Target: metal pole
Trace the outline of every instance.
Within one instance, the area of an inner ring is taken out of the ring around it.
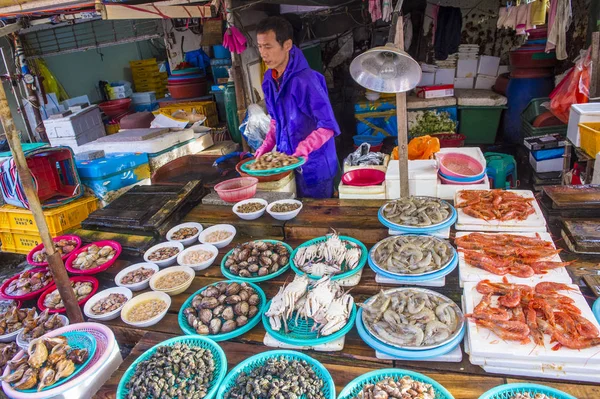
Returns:
[[[67,315],[71,323],[78,323],[84,321],[82,313],[74,293],[62,259],[59,253],[55,251],[53,242],[46,223],[40,201],[33,183],[33,179],[21,146],[21,143],[14,125],[14,121],[11,115],[3,85],[0,85],[0,119],[4,129],[18,173],[38,229],[48,257],[48,264],[59,293],[65,305]]]

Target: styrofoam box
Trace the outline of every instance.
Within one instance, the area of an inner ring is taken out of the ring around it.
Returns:
[[[437,190],[437,162],[434,160],[408,160],[409,178],[409,195],[430,196],[436,196]],[[386,199],[395,199],[400,198],[399,160],[390,160],[386,174]]]
[[[94,105],[72,114],[58,119],[48,119],[43,121],[46,132],[49,138],[75,138],[86,133],[98,125],[102,126],[102,120],[99,107]]]
[[[477,71],[478,74],[496,77],[498,76],[498,71],[500,62],[500,58],[491,56],[481,55],[479,61],[479,65]]]
[[[466,78],[455,78],[454,83],[455,89],[473,89],[474,85],[474,79],[473,77],[470,77]]]
[[[478,61],[477,59],[459,59],[457,65],[456,78],[474,78],[477,73]]]
[[[386,182],[384,181],[381,185],[373,186],[352,186],[346,185],[341,182],[338,187],[340,199],[386,199]]]
[[[563,157],[545,160],[537,161],[530,151],[529,157],[529,161],[534,170],[539,173],[553,172],[558,171],[562,171],[564,162]]]
[[[57,138],[49,137],[50,144],[53,146],[66,146],[71,147],[75,154],[86,151],[84,150],[79,150],[80,147],[86,144],[94,141],[100,138],[105,136],[106,132],[103,124],[93,126],[93,127],[81,134],[75,137],[67,137]]]
[[[428,72],[423,72],[422,75],[421,79],[418,85],[419,86],[433,86],[435,83],[435,71],[434,73]]]
[[[567,132],[567,137],[575,146],[580,147],[580,137],[578,124],[588,122],[600,122],[600,103],[587,103],[585,104],[575,104],[571,105],[569,118]]]
[[[491,90],[495,83],[497,79],[497,77],[480,74],[476,76],[475,83],[475,89],[478,89]]]
[[[436,70],[435,77],[435,85],[453,85],[456,72],[456,68],[441,68]]]

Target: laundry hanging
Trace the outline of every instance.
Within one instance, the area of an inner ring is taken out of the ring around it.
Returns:
[[[549,0],[537,0],[531,3],[531,12],[530,16],[532,25],[544,25],[546,22],[546,16],[549,4]]]
[[[461,41],[462,23],[462,14],[460,8],[440,6],[438,11],[435,36],[435,60],[446,60],[449,54],[453,54],[457,52]]]
[[[550,52],[554,47],[556,50],[556,58],[559,60],[564,60],[568,58],[568,55],[566,47],[566,38],[567,32],[572,21],[572,16],[571,0],[554,0],[555,6],[556,8],[552,26],[548,36],[546,47],[546,52]]]

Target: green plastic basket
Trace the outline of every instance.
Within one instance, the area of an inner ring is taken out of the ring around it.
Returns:
[[[225,265],[228,258],[232,253],[235,249],[232,249],[224,256],[221,262],[221,271],[223,276],[231,280],[238,280],[248,282],[260,282],[269,280],[278,276],[284,273],[289,269],[290,263],[289,261],[285,266],[279,268],[277,272],[269,274],[264,276],[260,276],[259,277],[257,273],[253,273],[253,277],[243,277],[233,274],[229,270]],[[278,244],[277,243],[284,245],[288,251],[290,259],[292,255],[293,251],[292,247],[285,243],[281,241],[275,240],[270,240],[264,239],[266,240],[254,240],[259,241]]]
[[[173,346],[178,343],[185,344],[196,347],[200,347],[212,352],[215,365],[215,371],[207,394],[203,399],[212,399],[215,395],[220,384],[226,375],[227,369],[227,360],[224,352],[218,344],[212,340],[199,335],[189,336],[180,336],[167,340],[156,345],[149,349],[136,359],[127,369],[121,379],[118,385],[116,399],[126,399],[128,392],[126,385],[133,375],[139,363],[148,359],[157,351],[158,347],[165,346]],[[185,399],[175,397],[173,399]]]
[[[543,103],[550,102],[550,98],[545,97],[543,98],[538,98],[532,99],[521,115],[521,127],[524,137],[530,137],[539,136],[557,133],[565,136],[567,132],[567,124],[556,126],[538,127],[534,127],[533,123],[538,116],[548,111],[545,107],[541,107]]]
[[[370,372],[358,377],[349,383],[342,391],[339,395],[337,399],[349,399],[353,398],[363,389],[364,385],[377,383],[377,382],[389,377],[399,379],[405,376],[408,376],[416,381],[431,384],[435,391],[435,399],[454,399],[451,393],[439,383],[431,378],[419,373],[412,371],[400,369],[383,369]]]
[[[256,291],[259,296],[260,300],[258,307],[259,309],[257,313],[253,318],[249,319],[247,324],[230,332],[203,336],[214,341],[225,341],[239,336],[244,334],[250,330],[260,322],[261,315],[266,307],[266,296],[263,290],[255,284],[246,282],[249,285]],[[219,284],[221,282],[216,282],[200,289],[191,295],[182,305],[178,314],[178,323],[183,332],[187,335],[198,335],[195,329],[190,326],[184,314],[184,310],[189,307],[190,307],[194,297],[209,287]],[[234,282],[243,283],[243,281],[235,279],[224,281],[230,283]]]
[[[290,165],[278,168],[263,170],[255,170],[249,169],[249,165],[253,164],[257,160],[255,159],[251,160],[241,165],[240,169],[245,173],[252,176],[268,176],[285,172],[293,170],[305,164],[306,160],[304,157],[298,157],[299,161],[300,162]]]
[[[65,383],[74,377],[76,377],[88,364],[92,359],[96,351],[97,345],[96,338],[92,334],[82,331],[74,331],[61,334],[67,339],[68,345],[73,349],[88,349],[88,356],[85,362],[75,366],[75,370],[72,374],[65,378],[63,378],[55,383],[42,389],[41,392],[55,388]],[[19,390],[19,392],[28,393],[34,393],[38,392],[36,388],[31,388],[33,389]]]
[[[553,388],[537,384],[527,383],[514,383],[512,384],[505,384],[491,389],[479,397],[479,399],[509,399],[514,395],[518,393],[543,394],[548,395],[556,399],[578,399],[573,396]]]
[[[368,251],[365,245],[358,240],[347,236],[338,236],[343,241],[349,241],[357,244],[361,251],[361,256],[358,264],[356,268],[331,276],[331,280],[338,280],[347,278],[352,276],[359,272],[363,268],[367,261],[368,255]],[[307,274],[297,267],[294,262],[294,258],[300,248],[318,243],[326,240],[328,236],[322,236],[306,242],[302,244],[294,250],[290,258],[290,264],[295,273],[299,275],[303,275],[306,274],[311,280],[318,280],[324,277],[310,274]],[[345,262],[342,267],[342,270],[345,266]]]
[[[243,372],[248,373],[254,368],[261,365],[267,360],[274,357],[281,357],[290,360],[306,361],[311,367],[319,378],[323,380],[324,385],[322,389],[322,393],[326,399],[336,399],[335,385],[331,376],[327,369],[321,363],[309,356],[300,352],[285,350],[274,350],[255,355],[245,360],[230,371],[222,382],[217,394],[218,399],[223,399],[225,395],[232,387],[236,385],[236,380],[239,374]],[[298,399],[306,399],[304,395]]]
[[[319,336],[318,332],[311,330],[315,323],[312,319],[306,320],[299,317],[296,320],[296,312],[286,321],[289,331],[287,334],[283,326],[280,331],[273,330],[269,322],[269,318],[265,314],[266,310],[270,307],[271,301],[269,301],[265,307],[265,312],[262,313],[262,320],[265,330],[273,337],[279,341],[285,343],[292,345],[305,346],[312,346],[319,345],[334,341],[346,335],[352,328],[355,322],[357,312],[356,305],[353,305],[348,321],[339,331],[327,336]]]

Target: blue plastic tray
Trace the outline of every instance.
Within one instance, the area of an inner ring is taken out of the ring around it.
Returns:
[[[573,396],[553,388],[537,384],[525,383],[513,383],[498,386],[488,391],[479,397],[479,399],[510,399],[515,393],[526,393],[526,392],[534,394],[539,393],[552,396],[557,399],[578,399]]]
[[[265,307],[265,312],[262,313],[262,320],[265,330],[272,336],[279,341],[292,345],[305,346],[313,346],[328,343],[340,338],[347,334],[353,327],[357,314],[356,306],[354,304],[348,320],[345,326],[338,331],[328,336],[319,336],[317,332],[311,331],[314,324],[312,320],[307,321],[301,318],[296,319],[296,311],[287,321],[287,325],[290,332],[286,333],[284,327],[279,331],[273,330],[270,325],[269,318],[264,314],[271,304],[270,300]]]
[[[224,256],[221,262],[221,271],[223,276],[231,280],[238,280],[248,282],[260,282],[269,280],[278,276],[284,273],[288,270],[290,266],[290,261],[284,266],[279,268],[277,272],[273,273],[263,276],[259,276],[255,272],[253,277],[243,277],[233,274],[229,270],[225,265],[226,260],[230,256],[234,249],[232,249]],[[285,243],[281,241],[275,240],[255,240],[271,243],[278,243],[284,245],[288,251],[290,260],[292,255],[293,251],[292,247]]]
[[[278,168],[263,170],[252,170],[247,167],[256,161],[256,159],[251,160],[241,165],[241,170],[245,173],[252,176],[268,176],[285,172],[295,169],[303,165],[306,161],[304,157],[299,157],[299,162],[294,164]]]
[[[249,285],[256,291],[260,298],[260,302],[258,306],[258,312],[254,317],[248,320],[247,324],[230,332],[213,335],[202,336],[214,340],[215,341],[225,341],[239,336],[244,334],[250,330],[260,322],[261,315],[264,311],[266,304],[266,296],[263,290],[255,284],[249,282],[245,282]],[[186,318],[183,313],[186,308],[190,307],[194,297],[209,287],[217,284],[220,282],[216,282],[200,289],[190,296],[181,307],[178,316],[178,323],[183,332],[187,335],[198,335],[195,329],[192,328],[188,323]],[[230,283],[235,282],[241,283],[244,281],[236,280],[228,280],[224,282]]]
[[[338,397],[338,399],[350,399],[356,397],[366,384],[373,384],[384,379],[389,377],[397,379],[407,376],[416,381],[430,384],[433,386],[435,393],[435,399],[454,399],[451,393],[435,380],[422,374],[412,371],[400,369],[383,369],[370,372],[358,377],[349,383],[342,391]]]
[[[427,359],[441,356],[450,352],[456,348],[460,343],[464,337],[465,331],[465,322],[459,334],[451,341],[444,345],[433,349],[423,350],[409,350],[399,349],[381,342],[377,338],[372,336],[366,329],[362,321],[362,309],[359,309],[356,319],[356,326],[359,335],[364,342],[374,350],[384,353],[386,355],[408,360],[413,359]]]
[[[453,257],[448,263],[445,267],[432,273],[426,275],[416,276],[412,276],[408,275],[402,276],[392,273],[377,266],[372,260],[370,254],[368,260],[369,265],[374,272],[388,278],[393,279],[399,282],[412,283],[423,282],[428,281],[437,280],[444,277],[449,274],[457,267],[459,258],[456,252]]]
[[[358,264],[356,268],[332,276],[330,280],[338,280],[350,277],[362,270],[368,259],[368,251],[365,245],[358,240],[347,236],[338,236],[343,241],[349,241],[357,244],[361,251],[361,256]],[[311,245],[327,239],[327,236],[323,236],[308,241],[297,247],[293,252],[290,258],[290,264],[292,269],[296,274],[301,275],[305,274],[312,280],[320,280],[323,276],[307,274],[298,268],[295,264],[293,260],[299,248]],[[346,265],[342,265],[343,268]]]
[[[165,346],[172,346],[178,343],[185,344],[196,347],[201,347],[212,352],[215,366],[215,371],[207,394],[203,399],[212,399],[215,395],[220,384],[227,372],[227,360],[224,352],[218,344],[211,339],[198,335],[191,336],[180,336],[167,340],[156,345],[146,351],[133,362],[126,371],[120,381],[118,386],[116,399],[125,399],[129,393],[126,385],[133,375],[139,363],[148,359],[157,351],[158,347]],[[175,397],[171,399],[185,399]]]
[[[245,360],[230,371],[222,382],[217,394],[218,399],[224,398],[226,393],[236,384],[236,379],[241,372],[251,372],[252,369],[263,364],[267,359],[275,357],[283,357],[289,360],[293,360],[306,361],[312,368],[318,377],[323,380],[324,385],[322,389],[322,393],[326,399],[336,399],[336,394],[335,385],[331,376],[327,369],[321,363],[309,356],[300,352],[285,350],[274,350],[255,355]]]
[[[600,323],[600,298],[599,298],[593,303],[592,310],[598,322]]]
[[[457,217],[457,213],[455,208],[450,205],[452,212],[448,220],[444,222],[434,225],[422,227],[415,227],[400,225],[398,225],[389,221],[383,217],[383,207],[387,205],[385,204],[378,210],[378,218],[381,223],[386,227],[395,231],[407,233],[427,234],[442,230],[451,226],[456,222]]]
[[[73,331],[60,334],[66,338],[69,346],[74,349],[88,349],[88,356],[85,362],[79,365],[75,365],[75,371],[69,376],[60,380],[52,385],[44,388],[40,391],[46,391],[57,387],[65,383],[74,377],[75,377],[86,367],[93,357],[96,351],[97,345],[96,339],[92,334],[81,331]],[[36,387],[31,389],[19,390],[19,392],[30,393],[38,392]]]

